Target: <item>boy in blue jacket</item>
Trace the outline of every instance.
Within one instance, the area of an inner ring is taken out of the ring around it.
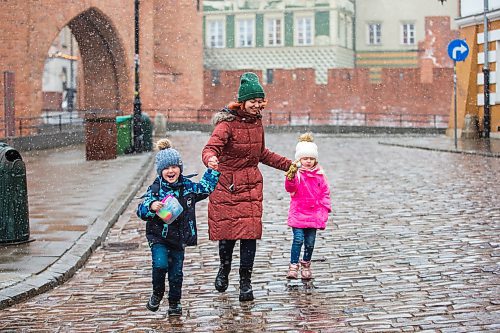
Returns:
[[[163,139],[156,142],[159,151],[156,155],[156,168],[158,176],[148,189],[142,202],[138,205],[137,212],[138,217],[146,221],[146,233],[152,256],[152,276],[153,292],[146,306],[151,311],[157,311],[165,291],[165,279],[168,272],[169,285],[168,296],[169,306],[168,315],[182,315],[182,308],[180,304],[183,278],[183,266],[185,247],[197,245],[197,233],[195,211],[196,202],[203,200],[214,190],[221,173],[213,169],[207,169],[199,183],[194,182],[182,175],[183,165],[179,152],[171,147],[169,139]],[[161,200],[168,195],[172,195],[177,199],[183,208],[182,212],[171,224],[167,224],[155,213],[163,207]]]

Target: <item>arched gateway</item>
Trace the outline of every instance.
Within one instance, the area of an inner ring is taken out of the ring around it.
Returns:
[[[120,110],[126,106],[126,100],[132,96],[128,84],[132,76],[130,72],[131,66],[127,71],[126,58],[121,39],[114,28],[110,19],[96,8],[90,8],[72,19],[68,25],[78,44],[83,66],[83,78],[84,82],[82,95],[84,99],[83,109],[97,109]]]
[[[110,0],[67,1],[55,0],[38,1],[27,0],[23,1],[5,1],[0,4],[0,63],[0,71],[14,73],[14,79],[11,83],[15,103],[15,117],[37,117],[41,115],[43,103],[42,82],[45,61],[51,44],[63,27],[68,26],[77,41],[81,59],[78,83],[79,109],[97,109],[122,110],[124,114],[131,114],[133,110],[134,88],[134,1]],[[174,2],[166,3],[162,0],[140,1],[140,73],[142,109],[152,117],[158,112],[192,109],[196,110],[201,106],[203,99],[202,83],[203,77],[201,29],[202,17],[195,3]],[[6,83],[2,76],[0,87],[0,103],[4,104],[4,89]],[[0,110],[0,121],[5,118],[4,110]]]

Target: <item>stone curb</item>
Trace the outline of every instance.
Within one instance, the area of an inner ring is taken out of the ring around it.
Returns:
[[[477,151],[472,151],[458,150],[438,148],[414,145],[402,144],[382,142],[378,142],[378,144],[389,146],[403,147],[404,148],[419,149],[433,151],[453,153],[463,154],[470,155],[476,155],[483,156],[487,157],[500,158],[500,154],[498,153],[493,153]]]
[[[90,224],[88,230],[80,236],[76,242],[58,259],[44,271],[39,274],[30,277],[12,286],[6,288],[0,291],[0,310],[8,307],[45,292],[63,283],[73,276],[78,269],[82,267],[95,249],[102,244],[106,237],[109,230],[115,223],[134,197],[142,185],[150,175],[150,171],[154,164],[154,158],[147,158],[141,167],[144,172],[138,173],[129,183],[123,192],[111,202],[101,215]],[[150,155],[153,153],[146,153]]]

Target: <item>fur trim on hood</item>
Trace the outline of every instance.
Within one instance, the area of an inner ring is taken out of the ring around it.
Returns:
[[[232,111],[226,108],[225,108],[220,111],[219,111],[214,115],[212,119],[212,123],[214,126],[223,121],[232,121],[236,119],[236,115],[233,112],[235,111]]]

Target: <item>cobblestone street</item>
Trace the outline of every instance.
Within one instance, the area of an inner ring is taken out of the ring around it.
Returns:
[[[184,268],[183,315],[179,318],[167,318],[165,300],[157,313],[150,312],[144,307],[151,292],[151,258],[145,235],[145,223],[136,217],[135,209],[139,201],[134,199],[110,232],[104,245],[94,252],[84,267],[63,285],[27,301],[0,311],[0,332],[243,332],[499,332],[500,325],[500,159],[380,145],[381,137],[336,137],[318,134],[314,138],[319,147],[319,159],[331,183],[333,210],[326,230],[318,232],[312,267],[315,278],[309,285],[285,280],[292,235],[286,223],[289,198],[284,189],[284,174],[261,164],[264,177],[264,234],[258,245],[252,283],[256,300],[248,303],[238,302],[238,260],[234,260],[229,289],[224,293],[217,292],[212,285],[219,265],[217,243],[208,240],[207,223],[207,200],[198,203],[199,246],[187,248]],[[208,138],[208,133],[188,132],[173,132],[170,138],[183,157],[185,174],[205,171],[201,161],[201,150]],[[294,154],[298,134],[266,134],[266,144],[271,150],[290,157]],[[143,192],[155,175],[151,175],[138,194]]]

